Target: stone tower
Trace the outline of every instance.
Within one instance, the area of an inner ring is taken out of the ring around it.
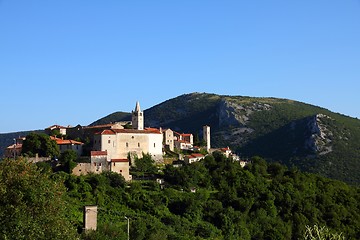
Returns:
[[[132,125],[133,129],[142,130],[144,129],[144,123],[143,112],[141,111],[139,102],[137,100],[135,109],[136,110],[132,111]]]
[[[84,223],[84,229],[85,231],[90,230],[96,230],[97,228],[97,206],[85,206],[84,209],[83,221]]]
[[[203,127],[203,139],[206,143],[206,147],[207,151],[209,151],[211,147],[210,138],[210,126],[206,126],[208,125],[204,126]]]

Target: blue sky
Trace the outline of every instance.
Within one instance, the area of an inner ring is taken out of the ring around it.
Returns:
[[[54,124],[66,125],[87,124],[116,111],[131,111],[138,99],[143,109],[149,108],[166,100],[185,93],[199,92],[260,97],[275,97],[292,99],[327,108],[333,111],[360,118],[360,6],[360,0],[309,0],[295,1],[283,0],[213,1],[209,0],[155,1],[94,1],[0,0],[0,79],[1,85],[0,104],[1,110],[0,133],[24,130],[42,129]]]

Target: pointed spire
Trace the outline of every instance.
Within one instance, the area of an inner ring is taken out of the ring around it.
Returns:
[[[140,109],[140,105],[138,100],[136,103],[135,112],[140,112],[141,110]]]

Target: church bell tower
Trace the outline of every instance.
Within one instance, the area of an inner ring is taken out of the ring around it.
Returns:
[[[144,129],[144,123],[143,112],[141,111],[139,102],[137,100],[136,104],[135,109],[136,110],[132,111],[132,125],[133,129],[142,130]]]
[[[203,139],[206,143],[206,147],[207,151],[209,151],[211,147],[210,138],[210,126],[206,126],[208,125],[204,126],[203,127]]]

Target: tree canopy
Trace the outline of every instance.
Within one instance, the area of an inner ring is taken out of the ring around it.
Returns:
[[[38,154],[40,158],[41,157],[57,157],[60,155],[60,151],[58,146],[54,140],[51,140],[49,136],[45,134],[41,133],[30,133],[30,134],[26,136],[26,138],[23,143],[22,149],[22,153],[31,156],[35,156],[35,154]]]
[[[303,239],[317,229],[308,226],[318,226],[326,234],[342,236],[346,239],[360,239],[360,192],[359,188],[312,174],[300,172],[297,168],[289,168],[277,163],[268,163],[259,157],[252,158],[251,163],[244,168],[237,162],[227,158],[222,153],[214,153],[201,161],[178,168],[168,165],[162,171],[150,174],[157,178],[164,178],[166,183],[161,185],[154,180],[138,180],[126,183],[121,175],[109,172],[76,176],[62,172],[53,173],[37,170],[36,166],[20,161],[6,161],[0,164],[0,234],[11,239],[14,230],[16,239],[36,239],[45,239],[48,234],[56,239],[62,239],[55,234],[69,234],[68,240],[75,236],[85,239],[127,239],[127,223],[125,216],[130,220],[130,239],[181,239],[185,240],[216,239]],[[73,228],[81,229],[83,225],[83,205],[98,205],[98,231],[87,234],[75,235]]]
[[[99,208],[98,229],[97,233],[87,237],[87,239],[121,239],[126,236],[127,228],[125,216],[130,217],[130,239],[137,239],[281,239],[303,239],[308,226],[316,225],[349,239],[359,239],[360,233],[358,227],[360,223],[360,197],[358,188],[349,186],[342,182],[332,180],[315,175],[301,172],[296,169],[289,169],[277,163],[268,164],[262,158],[254,157],[251,164],[242,169],[238,162],[226,158],[223,154],[216,153],[199,162],[177,168],[167,165],[157,177],[165,178],[165,185],[160,185],[154,180],[139,180],[126,184],[110,184],[112,177],[106,174],[82,176],[78,177],[72,176],[65,181],[69,195],[74,202],[73,209],[75,216],[82,203],[97,204]],[[82,223],[79,217],[78,224]]]
[[[52,179],[49,173],[39,171],[35,165],[22,160],[5,160],[0,163],[0,233],[2,239],[75,239],[77,234],[74,227],[67,218],[67,205],[64,199],[64,194],[66,191],[62,182]]]

